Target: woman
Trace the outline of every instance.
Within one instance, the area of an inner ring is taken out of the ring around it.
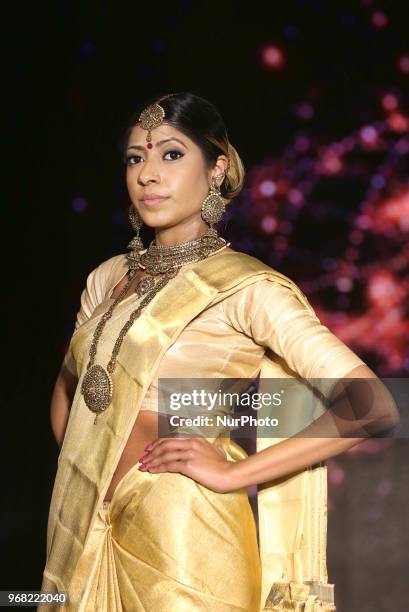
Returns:
[[[221,218],[225,207],[241,190],[244,172],[238,153],[229,142],[223,120],[211,103],[190,93],[178,93],[151,101],[131,122],[126,141],[126,179],[131,202],[130,219],[136,231],[129,255],[121,254],[102,263],[88,277],[70,346],[55,386],[51,408],[52,428],[61,448],[49,515],[46,564],[42,592],[68,591],[69,603],[58,609],[110,611],[209,610],[221,612],[298,609],[308,602],[311,610],[334,610],[332,586],[327,584],[325,549],[326,476],[324,460],[352,446],[365,436],[343,439],[296,437],[285,439],[260,437],[253,457],[228,438],[216,436],[158,437],[158,380],[162,378],[249,379],[256,377],[289,379],[361,377],[377,379],[365,363],[320,323],[306,297],[291,280],[253,257],[233,250],[212,226]],[[258,492],[260,555],[256,527],[245,487],[263,483]],[[138,235],[142,222],[155,229],[155,239],[145,250]]]

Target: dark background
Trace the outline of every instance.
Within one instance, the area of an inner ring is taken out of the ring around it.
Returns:
[[[409,50],[406,3],[365,1],[329,2],[289,0],[285,3],[197,2],[176,0],[172,2],[32,2],[3,4],[3,118],[5,183],[3,241],[5,245],[3,299],[6,338],[4,342],[2,501],[1,505],[2,589],[39,589],[45,560],[46,521],[58,454],[49,423],[50,394],[70,337],[87,274],[102,261],[125,250],[132,233],[126,215],[128,202],[120,153],[121,138],[135,106],[148,96],[188,90],[211,100],[224,116],[230,140],[241,154],[248,174],[244,189],[228,210],[219,230],[238,249],[256,256],[296,281],[308,296],[322,322],[347,343],[381,377],[407,377],[409,369],[408,269],[409,195],[407,168],[409,146],[408,117]],[[408,609],[408,444],[406,440],[369,441],[328,462],[330,494],[328,551],[329,581],[335,583],[338,612],[380,612]]]

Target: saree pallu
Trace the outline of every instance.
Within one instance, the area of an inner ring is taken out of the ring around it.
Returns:
[[[141,612],[150,611],[189,612],[193,611],[226,612],[240,611],[258,612],[260,605],[261,571],[258,551],[256,526],[245,488],[225,495],[213,492],[181,474],[173,473],[152,474],[137,470],[140,464],[136,464],[126,473],[117,486],[110,502],[102,502],[85,548],[74,573],[68,592],[69,604],[55,609],[70,612]],[[246,457],[246,452],[233,442],[225,440],[223,444],[230,460]]]

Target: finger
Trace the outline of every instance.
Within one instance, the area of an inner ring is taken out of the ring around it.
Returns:
[[[188,438],[184,438],[177,436],[173,436],[175,437],[169,437],[159,438],[153,441],[145,447],[145,450],[152,452],[154,449],[162,446],[170,441],[175,440],[185,439],[186,440]]]
[[[179,450],[175,451],[168,451],[164,453],[160,456],[156,458],[149,458],[144,464],[149,470],[153,467],[157,467],[162,465],[166,465],[171,462],[178,461],[186,461],[191,459],[191,452],[184,450]]]
[[[162,444],[158,444],[148,452],[146,454],[146,458],[159,457],[165,452],[171,450],[185,450],[188,448],[192,448],[194,447],[190,440],[186,439],[173,438],[171,439],[163,439]]]
[[[166,464],[162,464],[158,466],[148,469],[149,472],[155,473],[174,472],[183,474],[187,475],[186,473],[187,469],[186,467],[186,463],[182,461],[173,461]]]

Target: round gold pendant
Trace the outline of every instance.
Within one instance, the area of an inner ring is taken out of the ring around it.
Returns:
[[[136,287],[135,292],[137,293],[138,297],[140,297],[155,287],[155,279],[151,276],[144,276],[138,283]]]
[[[107,371],[101,365],[94,365],[89,369],[84,377],[81,388],[84,399],[87,406],[90,410],[96,413],[101,413],[108,407],[112,399],[112,391],[113,385],[111,377]]]

